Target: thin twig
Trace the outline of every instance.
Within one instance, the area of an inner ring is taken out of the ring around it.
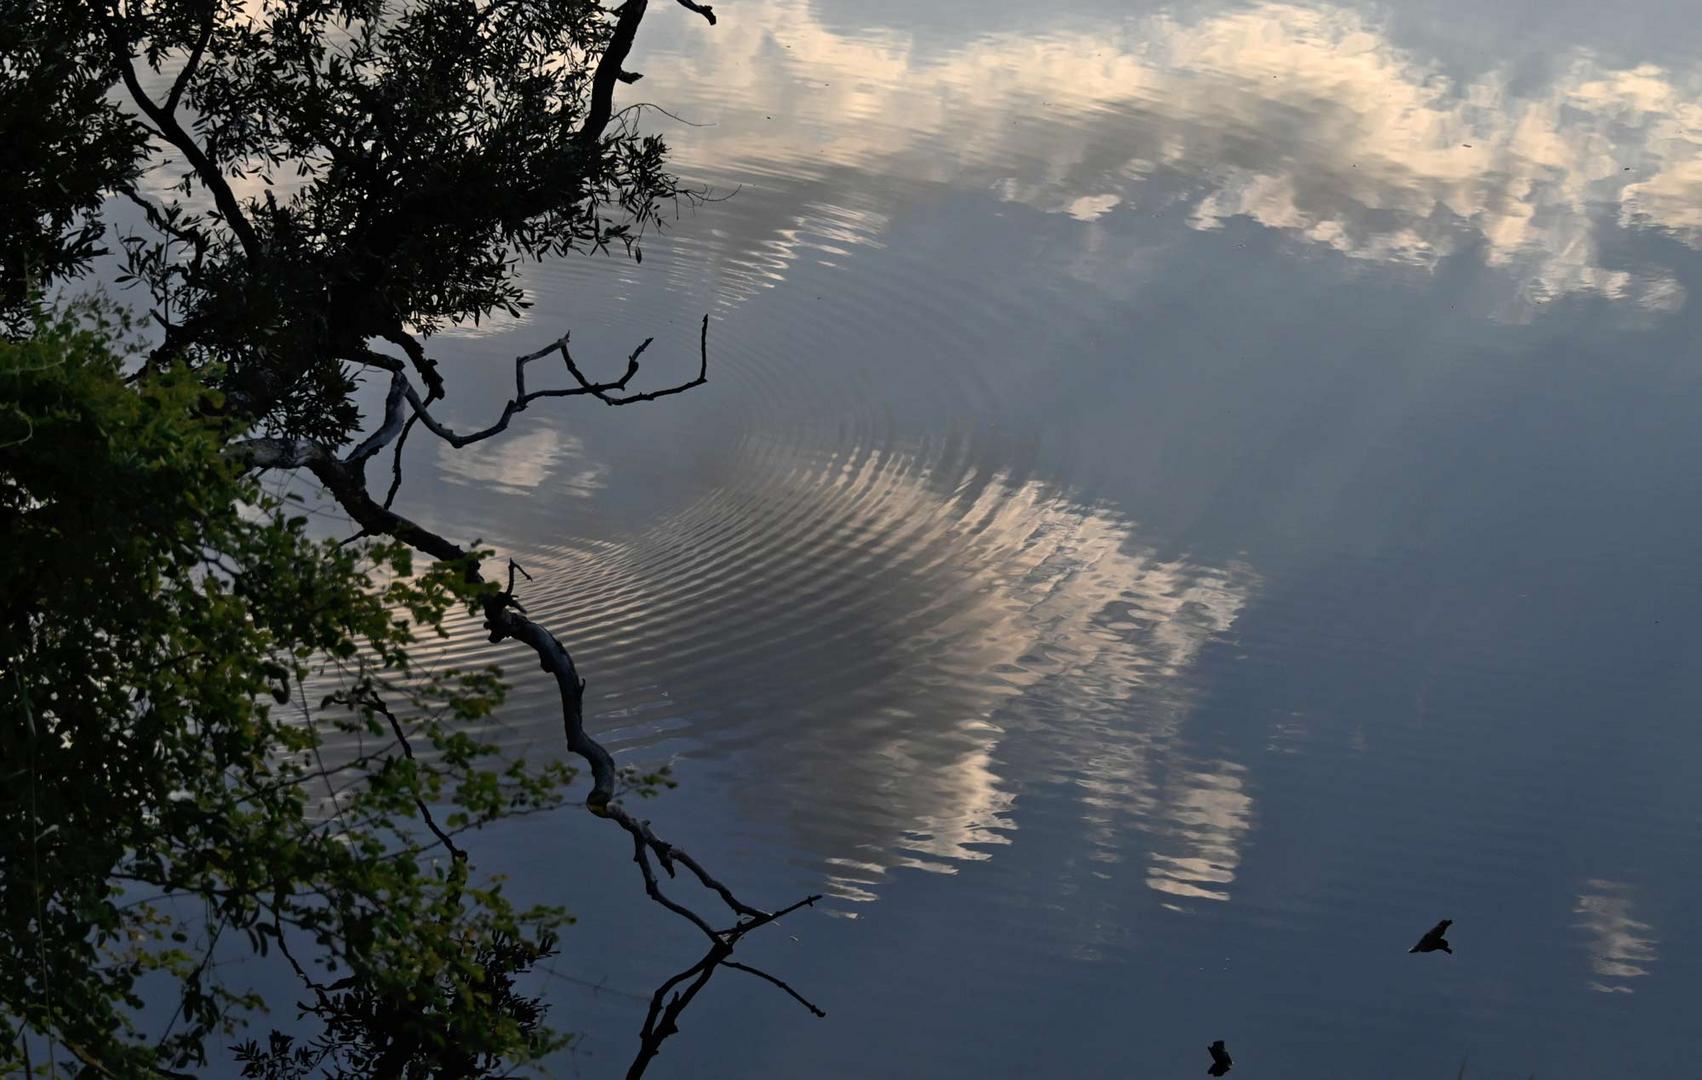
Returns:
[[[168,114],[174,113],[200,62],[213,30],[218,8],[217,0],[203,0],[206,4],[206,10],[197,40],[189,56],[174,82],[162,109]]]
[[[825,1018],[827,1014],[821,1009],[800,994],[788,984],[765,971],[731,960],[722,961],[724,966],[752,974],[771,983],[787,993],[804,1006],[818,1018]]]
[[[398,718],[370,686],[365,686],[351,699],[351,703],[365,705],[382,714],[386,719],[405,757],[412,762],[416,760],[414,752]],[[465,851],[455,844],[452,838],[440,828],[426,803],[416,790],[414,801],[427,827],[449,851],[456,862],[465,863],[467,857]]]

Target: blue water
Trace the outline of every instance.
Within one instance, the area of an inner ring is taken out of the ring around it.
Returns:
[[[624,100],[662,104],[640,122],[669,136],[680,172],[717,195],[644,244],[644,262],[584,258],[528,268],[529,318],[435,339],[464,422],[493,416],[511,383],[511,358],[571,329],[577,355],[618,369],[633,343],[656,334],[643,377],[656,386],[693,372],[697,320],[711,314],[709,385],[643,408],[533,407],[503,440],[458,453],[415,440],[402,504],[517,556],[538,579],[522,598],[571,645],[589,679],[593,727],[630,761],[673,761],[683,785],[643,811],[749,897],[775,905],[816,890],[829,899],[741,947],[827,1009],[825,1021],[736,971],[717,975],[652,1070],[654,1077],[1131,1077],[1203,1075],[1207,1042],[1225,1038],[1243,1077],[1469,1077],[1684,1075],[1698,989],[1698,743],[1702,413],[1702,28],[1684,5],[1600,4],[930,3],[727,0],[718,27],[653,4]],[[559,1025],[586,1033],[562,1074],[619,1075],[635,1046],[643,993],[696,955],[697,943],[643,896],[622,837],[578,812],[484,833],[481,853],[523,892],[579,914],[547,987]],[[515,652],[511,744],[532,754],[559,753],[551,694]],[[1445,916],[1455,956],[1405,951]],[[450,651],[490,658],[473,631]]]

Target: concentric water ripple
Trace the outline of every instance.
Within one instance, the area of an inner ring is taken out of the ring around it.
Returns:
[[[1683,906],[1697,802],[1677,776],[1691,754],[1692,622],[1696,384],[1685,280],[1694,274],[1698,78],[1692,58],[1665,68],[1569,46],[1518,62],[1438,56],[1368,6],[1319,3],[1092,5],[1071,15],[973,5],[885,5],[884,25],[845,28],[881,5],[752,0],[714,29],[647,23],[642,91],[705,128],[667,127],[682,174],[729,198],[690,208],[634,262],[572,259],[526,269],[532,316],[441,340],[458,422],[480,422],[499,408],[513,357],[570,328],[582,359],[612,368],[647,334],[647,387],[694,369],[697,318],[710,313],[710,384],[643,410],[559,402],[527,412],[505,438],[458,456],[418,446],[404,504],[528,567],[521,599],[572,648],[589,682],[588,725],[628,761],[680,758],[685,787],[654,812],[768,887],[824,886],[843,922],[777,943],[796,973],[833,992],[832,1023],[797,1035],[730,993],[724,1022],[734,1061],[690,1060],[692,1075],[1183,1075],[1204,1042],[1223,1033],[1271,1075],[1453,1075],[1469,1051],[1475,1075],[1614,1075],[1623,1033],[1650,1063],[1693,975],[1681,959],[1697,934]],[[513,753],[560,754],[555,696],[523,652],[458,623],[443,659],[508,665],[515,695],[497,719]],[[1405,965],[1412,934],[1448,914],[1471,944],[1452,965]],[[568,887],[554,861],[528,867],[535,885]]]
[[[1187,668],[1200,649],[1229,629],[1257,579],[1246,567],[1209,568],[1145,551],[1133,525],[1106,510],[1078,505],[1041,482],[979,467],[971,440],[941,440],[914,446],[856,440],[882,433],[848,423],[843,447],[816,449],[748,436],[740,441],[739,484],[709,493],[625,541],[510,551],[536,579],[521,593],[529,611],[564,637],[590,680],[590,722],[599,735],[629,753],[660,741],[725,768],[763,776],[753,813],[785,812],[846,898],[861,898],[893,864],[945,868],[954,860],[985,858],[984,845],[1003,843],[1020,783],[999,762],[1007,729],[1026,727],[1066,765],[1092,817],[1146,819],[1154,801],[1179,808],[1184,826],[1234,833],[1237,825],[1198,812],[1192,786],[1154,794],[1148,777],[1187,699]],[[1234,860],[1207,839],[1153,872],[1165,881],[1232,879]],[[529,718],[511,736],[530,746],[556,724],[549,686],[522,678],[507,715]],[[468,625],[442,650],[445,663],[488,661],[490,649]],[[1138,689],[1150,695],[1142,711],[1171,718],[1135,717],[1130,700]],[[1101,841],[1115,859],[1118,840],[1108,832]]]

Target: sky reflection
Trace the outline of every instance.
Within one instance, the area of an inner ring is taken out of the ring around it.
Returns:
[[[1462,0],[1370,5],[893,3],[727,0],[715,29],[683,16],[647,24],[630,94],[712,126],[666,128],[684,172],[735,196],[688,212],[635,263],[578,259],[527,269],[537,307],[528,326],[443,345],[469,424],[495,414],[515,355],[565,331],[611,365],[652,332],[658,382],[685,362],[700,313],[712,311],[710,384],[659,409],[532,411],[526,421],[564,434],[439,492],[472,536],[495,520],[531,572],[527,606],[572,641],[591,681],[594,724],[636,761],[679,754],[684,786],[656,807],[739,877],[774,895],[827,886],[843,919],[802,926],[787,962],[830,1001],[831,1022],[801,1032],[732,993],[707,1004],[693,1076],[1198,1075],[1203,1044],[1227,1036],[1242,1068],[1296,1077],[1363,1060],[1405,1080],[1467,1075],[1603,1076],[1673,1065],[1698,928],[1686,905],[1698,798],[1682,774],[1695,749],[1698,486],[1702,400],[1694,294],[1702,246],[1693,50],[1629,31],[1598,49],[1579,4],[1475,12]],[[1456,918],[1458,957],[1407,957],[1415,933]],[[555,731],[547,687],[512,704],[543,746]],[[584,468],[602,485],[591,500],[549,497]],[[600,925],[627,925],[630,897],[614,895]]]
[[[452,484],[483,487],[508,495],[525,495],[548,482],[552,496],[587,498],[606,486],[607,466],[584,460],[581,441],[550,427],[540,427],[527,432],[458,449],[446,443],[435,444],[439,476]]]
[[[1130,522],[1102,508],[1084,506],[1039,483],[998,475],[940,476],[941,463],[882,453],[847,453],[778,474],[758,472],[626,543],[599,547],[582,558],[523,552],[521,559],[540,581],[561,582],[553,593],[534,588],[526,601],[537,615],[584,625],[571,634],[590,658],[614,650],[627,680],[661,679],[673,688],[670,706],[693,718],[697,702],[714,703],[710,712],[669,730],[669,736],[747,744],[746,724],[772,714],[789,720],[744,751],[766,779],[748,792],[754,815],[784,814],[798,844],[818,854],[831,893],[850,903],[876,898],[876,886],[896,867],[952,873],[960,863],[985,861],[1012,841],[1024,787],[1057,778],[1074,786],[1100,860],[1117,862],[1158,836],[1179,863],[1152,878],[1155,888],[1175,893],[1169,882],[1212,881],[1196,894],[1224,900],[1251,805],[1231,764],[1194,772],[1169,761],[1186,724],[1191,668],[1204,648],[1230,631],[1259,579],[1245,564],[1216,568],[1154,554]],[[770,704],[764,689],[782,669],[811,673],[809,695]]]
[[[1468,256],[1505,273],[1514,292],[1508,317],[1569,295],[1597,295],[1648,311],[1671,311],[1685,303],[1685,289],[1654,248],[1633,258],[1603,239],[1613,229],[1638,231],[1702,248],[1702,68],[1613,67],[1578,48],[1534,82],[1497,67],[1463,78],[1421,52],[1395,44],[1379,20],[1353,8],[1272,3],[1120,18],[1044,34],[999,31],[959,41],[923,40],[895,29],[851,34],[828,28],[802,0],[766,0],[719,27],[715,50],[651,58],[653,98],[677,102],[704,128],[678,130],[673,139],[688,170],[755,184],[795,185],[838,168],[993,192],[1006,200],[1090,222],[1108,213],[1181,214],[1198,230],[1245,217],[1308,246],[1427,273],[1448,257]],[[858,244],[878,232],[885,213],[873,208],[842,240]]]

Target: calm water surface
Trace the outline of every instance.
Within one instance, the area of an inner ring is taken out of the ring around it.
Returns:
[[[462,422],[488,419],[511,385],[511,358],[570,328],[580,357],[619,358],[651,333],[655,385],[693,369],[697,319],[711,313],[710,385],[644,409],[533,408],[504,440],[443,454],[416,438],[405,498],[444,526],[511,551],[539,579],[523,598],[579,652],[600,734],[632,761],[674,760],[684,786],[646,809],[660,827],[761,903],[822,890],[830,899],[748,949],[828,1009],[825,1021],[736,971],[719,975],[653,1069],[656,1077],[1177,1077],[1203,1074],[1209,1040],[1227,1039],[1240,1076],[1418,1078],[1540,1076],[1695,1075],[1687,1038],[1702,988],[1696,710],[1702,701],[1702,27],[1685,4],[1350,4],[725,0],[719,27],[654,4],[626,100],[664,104],[641,122],[668,135],[683,174],[729,197],[686,212],[634,262],[583,258],[531,268],[532,317],[438,340]],[[568,813],[483,838],[522,894],[566,903],[580,916],[549,989],[558,1022],[589,1033],[562,1074],[617,1075],[630,1055],[649,987],[696,956],[697,942],[642,896],[622,836]],[[514,746],[555,753],[560,721],[520,653],[507,721]],[[1453,917],[1455,955],[1408,956],[1407,947],[1439,917]],[[472,632],[451,651],[489,658]]]

